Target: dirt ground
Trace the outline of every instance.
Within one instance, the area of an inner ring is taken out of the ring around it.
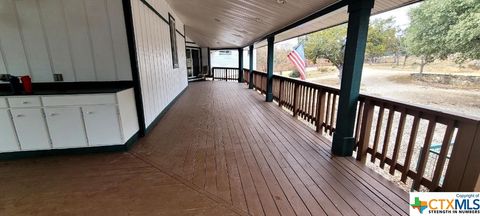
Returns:
[[[458,89],[453,87],[443,86],[438,86],[426,83],[417,82],[410,79],[410,75],[413,71],[404,71],[384,69],[380,69],[365,67],[362,74],[361,93],[387,98],[393,99],[409,103],[416,104],[459,114],[480,118],[480,89]],[[334,72],[326,72],[317,77],[308,80],[314,82],[321,84],[339,87],[339,83],[338,74]]]

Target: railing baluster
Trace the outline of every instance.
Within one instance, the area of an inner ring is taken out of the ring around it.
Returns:
[[[310,116],[310,123],[312,124],[314,122],[315,114],[314,115],[315,111],[315,89],[311,88],[310,89],[310,96],[308,100],[310,101],[310,108],[309,112]]]
[[[293,102],[293,115],[294,117],[297,116],[298,106],[298,100],[299,88],[297,84],[295,83],[293,83],[294,87]]]
[[[365,102],[359,101],[358,103],[358,107],[357,111],[356,120],[355,132],[354,136],[357,143],[359,143],[360,136],[359,136],[361,128],[361,124],[363,120],[363,114],[364,110]]]
[[[359,148],[358,146],[357,155],[357,160],[364,162],[366,162],[367,154],[368,147],[371,133],[372,123],[374,111],[374,106],[370,100],[366,100],[364,105],[363,107],[363,111],[361,127],[362,129],[360,133]]]
[[[327,97],[326,110],[326,114],[325,125],[324,132],[327,133],[329,129],[330,131],[331,129],[329,124],[329,120],[331,116],[330,115],[331,103],[331,99],[332,93],[328,93],[327,91]]]
[[[448,124],[444,136],[440,152],[438,158],[432,182],[430,189],[430,191],[436,191],[439,186],[440,179],[443,172],[448,152],[452,139],[454,131],[454,123],[455,123],[452,119]]]
[[[384,143],[382,151],[382,156],[380,166],[383,169],[385,165],[386,157],[387,159],[388,148],[390,140],[390,137],[393,120],[394,115],[395,111],[394,107],[391,107],[389,110],[389,114],[387,122],[387,127],[386,127]]]
[[[401,181],[405,183],[407,179],[409,170],[410,170],[410,166],[414,148],[416,142],[416,138],[418,133],[418,129],[420,120],[420,113],[416,112],[414,116],[414,119],[411,131],[408,145],[404,164],[404,168],[402,172]]]
[[[282,98],[284,97],[282,97],[284,85],[283,87],[284,83],[284,81],[282,80],[278,81],[280,82],[279,85],[279,97],[278,102],[279,106],[282,106],[283,103]]]
[[[424,174],[426,165],[428,160],[428,157],[430,150],[431,143],[433,138],[434,132],[436,125],[436,118],[433,118],[429,120],[429,122],[428,127],[421,154],[419,160],[419,164],[417,165],[417,169],[416,176],[413,183],[412,187],[413,189],[418,191]]]
[[[322,89],[318,89],[317,109],[317,117],[316,130],[317,132],[321,132],[322,130],[323,124],[325,117],[324,111],[325,107],[325,92],[322,91]]]
[[[302,118],[305,118],[306,104],[306,93],[307,95],[306,87],[302,85],[301,86],[301,99],[302,103],[301,101],[300,111]]]
[[[393,154],[392,159],[392,163],[390,167],[389,173],[392,175],[394,175],[397,162],[401,144],[402,143],[403,133],[405,125],[406,115],[406,109],[404,109],[401,111],[401,115],[398,127],[396,139]]]
[[[374,163],[375,163],[378,146],[380,138],[381,131],[383,122],[384,111],[385,109],[383,103],[382,103],[380,107],[379,114],[377,120],[376,128],[375,133],[374,141],[372,149],[372,153],[371,162]]]
[[[337,100],[337,96],[336,94],[332,94],[333,98],[331,113],[330,122],[330,126],[331,128],[329,134],[332,135],[334,131],[334,122],[336,117],[335,112],[336,114]]]

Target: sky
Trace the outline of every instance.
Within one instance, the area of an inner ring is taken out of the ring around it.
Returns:
[[[393,10],[378,14],[371,17],[371,20],[378,19],[386,19],[392,17],[393,17],[396,23],[400,28],[400,29],[405,30],[408,26],[410,22],[410,20],[408,16],[408,11],[412,8],[416,7],[421,3],[416,3],[410,5]],[[283,46],[292,47],[296,46],[298,42],[298,38],[294,38],[278,43],[278,45]]]
[[[397,25],[403,30],[405,30],[408,26],[410,22],[409,16],[408,15],[408,11],[412,8],[416,7],[420,4],[417,3],[415,4],[414,4],[403,7],[372,16],[371,19],[386,19],[390,17],[394,17],[395,20]]]

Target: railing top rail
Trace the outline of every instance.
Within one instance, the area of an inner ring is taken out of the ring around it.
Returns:
[[[419,105],[410,104],[393,99],[374,96],[366,94],[360,94],[360,98],[364,100],[368,99],[369,100],[380,103],[384,103],[389,105],[409,109],[407,110],[412,110],[420,112],[424,114],[429,115],[439,116],[464,122],[475,122],[480,123],[480,118],[478,117],[447,111],[440,110],[436,110],[430,107]]]
[[[419,105],[410,104],[393,99],[375,96],[370,95],[366,94],[360,94],[359,100],[363,101],[368,100],[373,101],[377,103],[383,103],[388,106],[393,106],[419,112],[427,115],[440,116],[445,118],[452,119],[463,122],[473,122],[480,123],[480,118],[468,115],[455,113],[454,112],[446,111],[436,110],[432,108]],[[310,82],[275,74],[273,76],[280,79],[310,87],[319,89],[323,89],[335,93],[339,93],[339,89],[334,87],[321,85],[321,84]],[[254,73],[266,74],[267,73],[259,71],[253,70]]]
[[[237,70],[240,68],[236,67],[212,67],[212,69],[237,69]]]

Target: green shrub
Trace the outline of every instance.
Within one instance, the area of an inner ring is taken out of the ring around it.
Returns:
[[[299,78],[300,76],[300,72],[296,69],[292,71],[288,76],[292,78]]]

